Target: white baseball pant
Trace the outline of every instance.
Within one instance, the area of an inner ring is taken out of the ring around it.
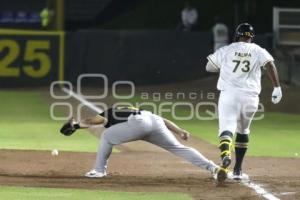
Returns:
[[[221,91],[219,99],[218,107],[219,117],[219,135],[225,131],[229,131],[234,134],[237,132],[241,134],[250,134],[250,126],[253,118],[258,108],[259,98],[257,95],[250,94],[245,92],[233,90],[227,90],[225,91]]]
[[[161,147],[180,157],[181,157],[195,165],[214,173],[216,166],[212,161],[210,161],[206,158],[199,152],[196,149],[184,146],[178,141],[170,130],[166,126],[162,118],[159,116],[147,111],[141,111],[141,114],[133,115],[129,116],[128,121],[114,125],[105,130],[102,135],[99,149],[97,155],[95,167],[96,171],[101,172],[105,172],[107,168],[107,162],[110,155],[112,151],[113,146],[123,143],[139,140],[143,140],[151,143]]]

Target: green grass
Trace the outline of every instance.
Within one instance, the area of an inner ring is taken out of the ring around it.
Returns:
[[[249,148],[247,154],[253,156],[289,157],[300,158],[300,115],[281,113],[264,113],[264,117],[262,120],[252,121]],[[193,119],[182,121],[173,121],[190,132],[195,136],[217,146],[219,141],[218,138],[218,119],[208,121],[204,120],[200,120],[195,117]],[[176,111],[176,116],[188,116],[190,111],[178,107]],[[135,106],[135,102],[143,102],[140,97],[136,96],[131,101]],[[170,113],[164,112],[164,118],[173,119]],[[165,106],[164,109],[170,109],[172,106]],[[164,103],[163,99],[155,104]],[[207,116],[205,113],[199,113],[203,116]]]
[[[0,193],[1,199],[20,200],[58,200],[62,199],[67,200],[80,200],[84,199],[93,200],[129,200],[127,199],[134,200],[192,200],[187,194],[175,193],[158,193],[154,192],[150,193],[142,192],[126,192],[104,191],[89,190],[75,189],[63,189],[41,188],[14,187],[0,187]]]
[[[50,117],[49,112],[49,106],[44,98],[36,92],[19,92],[2,91],[0,94],[1,101],[0,108],[1,112],[0,119],[0,124],[1,128],[0,135],[0,148],[11,149],[28,149],[47,150],[56,149],[68,151],[74,151],[95,152],[98,146],[98,142],[93,136],[82,130],[70,137],[63,136],[59,132],[62,122],[53,121]],[[300,115],[277,113],[265,113],[265,119],[258,121],[253,121],[251,129],[249,155],[263,156],[296,157],[297,153],[300,157]],[[193,135],[214,144],[218,143],[217,133],[218,131],[218,125],[217,120],[209,121],[201,121],[195,118],[187,121],[177,121],[179,125],[193,133]],[[181,116],[187,115],[185,109],[179,109],[175,112]],[[141,101],[137,96],[130,101],[135,102]],[[171,118],[170,113],[165,113],[165,117]]]
[[[37,92],[5,91],[6,92],[0,91],[0,97],[1,101],[0,108],[1,112],[0,119],[0,124],[1,128],[0,135],[0,149],[25,149],[46,150],[57,149],[67,151],[73,151],[96,152],[98,145],[98,141],[93,136],[82,130],[79,131],[70,137],[64,136],[58,132],[63,122],[54,121],[50,117],[50,109],[45,99]]]
[[[264,119],[255,121],[252,122],[248,155],[257,156],[287,157],[296,157],[300,156],[300,115],[287,114],[279,113],[265,113]],[[191,132],[195,136],[216,145],[218,144],[218,140],[217,136],[218,130],[218,120],[208,121],[202,121],[195,119],[191,120],[182,122],[176,122],[183,127]]]
[[[61,151],[72,151],[95,152],[98,147],[98,140],[83,130],[69,137],[64,136],[58,132],[63,122],[54,121],[50,117],[50,109],[46,99],[45,99],[37,92],[7,91],[0,91],[1,102],[0,107],[1,112],[0,119],[0,124],[1,128],[0,135],[0,149],[24,149],[45,150],[58,149]],[[23,200],[50,200],[55,199],[76,200],[87,199],[91,200],[95,199],[99,200],[121,200],[125,199],[138,200],[148,200],[152,199],[159,200],[186,200],[191,199],[187,194],[173,193],[157,193],[121,192],[99,191],[72,189],[58,189],[36,188],[12,187],[0,187],[0,199]]]

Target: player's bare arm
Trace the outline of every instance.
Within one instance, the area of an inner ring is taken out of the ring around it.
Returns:
[[[107,119],[99,115],[96,115],[96,116],[84,119],[79,122],[75,121],[73,118],[63,125],[60,131],[63,134],[67,136],[69,136],[73,134],[77,129],[83,129],[93,127],[91,126],[102,125],[102,124],[104,125],[107,123]]]
[[[189,138],[190,134],[189,132],[183,129],[178,126],[173,122],[167,119],[163,118],[165,124],[168,129],[174,133],[180,136],[182,138],[180,139],[187,140]]]
[[[92,126],[101,125],[105,125],[107,123],[107,119],[99,115],[96,115],[96,116],[88,118],[86,118],[82,120],[79,122],[78,123],[81,129],[82,128],[88,128]]]
[[[275,62],[269,62],[264,66],[267,71],[269,77],[271,81],[274,88],[272,95],[272,99],[271,99],[274,104],[275,104],[279,103],[282,97],[282,93],[281,89],[278,75],[276,67],[274,63]]]
[[[278,75],[277,70],[275,66],[274,62],[270,61],[271,62],[266,63],[265,68],[267,70],[268,74],[269,77],[272,82],[274,88],[275,87],[280,87],[280,84]]]

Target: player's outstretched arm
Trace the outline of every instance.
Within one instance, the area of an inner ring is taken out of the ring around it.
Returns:
[[[174,133],[180,136],[182,138],[180,139],[187,140],[189,138],[190,134],[189,132],[183,129],[182,129],[173,122],[167,119],[163,118],[165,124],[168,129]]]
[[[88,128],[94,126],[103,124],[104,126],[107,122],[107,119],[99,115],[96,115],[96,116],[84,119],[79,122],[75,121],[73,118],[63,125],[60,131],[63,135],[69,136],[73,134],[77,129],[84,128]]]
[[[274,88],[272,93],[272,97],[271,101],[275,104],[279,103],[282,97],[282,93],[280,85],[279,78],[275,64],[271,61],[272,62],[268,62],[265,66],[266,69],[269,77],[272,82],[272,84]]]
[[[88,118],[83,119],[79,122],[78,123],[81,129],[82,128],[88,128],[92,126],[99,125],[103,124],[104,126],[107,122],[107,119],[99,115],[96,115],[96,116]]]

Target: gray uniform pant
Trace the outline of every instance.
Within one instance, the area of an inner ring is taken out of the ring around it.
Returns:
[[[196,149],[184,146],[178,141],[170,130],[166,126],[162,118],[159,116],[147,111],[141,111],[141,114],[133,115],[129,116],[128,121],[114,125],[105,130],[102,135],[99,149],[97,155],[95,167],[96,171],[101,172],[106,172],[107,164],[108,159],[112,151],[113,146],[131,141],[142,140],[149,142],[165,149],[178,156],[183,158],[193,164],[204,169],[208,170],[212,172],[215,170],[216,166],[213,162],[207,159],[199,152]]]

